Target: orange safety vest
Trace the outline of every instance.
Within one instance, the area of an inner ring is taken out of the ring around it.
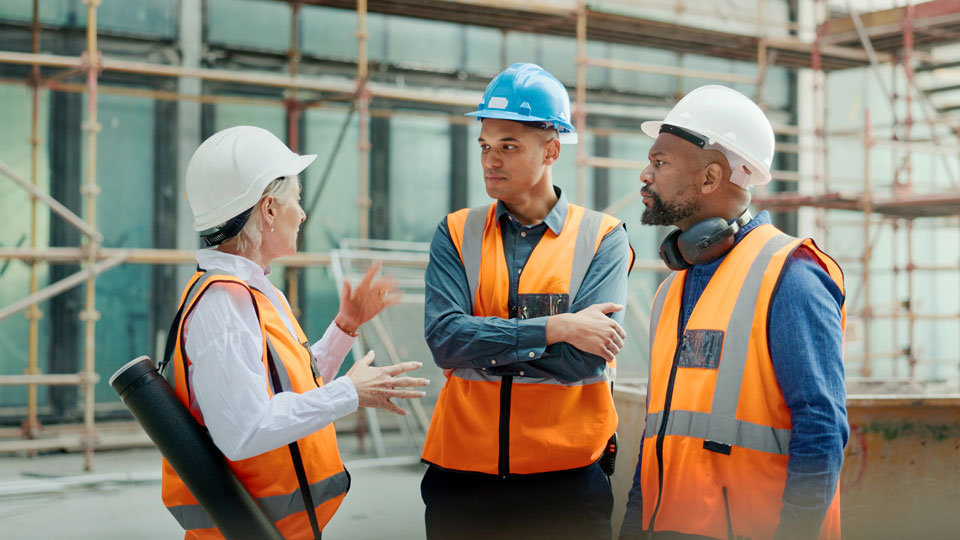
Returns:
[[[190,408],[190,390],[186,373],[189,363],[182,338],[184,321],[198,300],[211,284],[220,282],[235,283],[248,289],[257,309],[263,341],[263,367],[268,381],[272,381],[268,353],[273,358],[280,387],[285,391],[301,393],[324,385],[322,379],[314,374],[312,366],[313,357],[304,333],[286,304],[282,307],[295,330],[300,342],[295,341],[271,302],[263,293],[235,276],[197,271],[180,298],[184,309],[177,335],[175,351],[170,368],[163,372],[182,403]],[[287,539],[313,539],[313,534],[290,448],[284,446],[247,459],[229,462],[231,469],[259,503],[267,516]],[[340,506],[350,482],[338,452],[334,425],[330,424],[322,429],[296,441],[314,505],[314,511],[321,530]],[[186,531],[185,539],[219,539],[223,537],[168,462],[164,458],[162,473],[162,499],[169,510]],[[270,383],[263,390],[270,398],[275,393]]]
[[[519,375],[502,377],[487,372],[486,368],[459,368],[454,370],[443,387],[433,413],[421,460],[445,469],[499,475],[540,473],[585,467],[597,461],[618,423],[610,389],[616,363],[611,361],[603,372],[591,378],[569,384],[554,379]],[[571,304],[603,237],[621,223],[616,218],[570,204],[559,236],[548,228],[528,258],[518,283],[518,294],[567,294]],[[447,226],[465,269],[473,303],[472,315],[510,318],[509,306],[510,281],[494,202],[489,208],[464,209],[447,216]]]
[[[682,339],[677,338],[685,271],[674,272],[660,285],[653,304],[650,329],[652,348],[641,477],[644,526],[655,531],[671,531],[714,538],[749,538],[753,540],[772,539],[779,523],[788,464],[792,419],[775,375],[767,341],[768,312],[774,292],[788,257],[802,244],[811,250],[843,292],[843,275],[838,265],[809,239],[801,240],[783,234],[771,225],[762,225],[751,231],[729,252],[706,287],[691,314]],[[836,493],[822,526],[821,539],[840,539],[839,497]]]

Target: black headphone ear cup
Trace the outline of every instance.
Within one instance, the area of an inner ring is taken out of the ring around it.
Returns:
[[[677,229],[666,236],[661,243],[659,250],[659,254],[664,263],[672,270],[679,271],[690,267],[690,265],[683,257],[678,246],[678,239],[682,231]]]
[[[729,224],[722,218],[712,218],[695,224],[684,231],[676,240],[677,248],[682,258],[691,265],[705,264],[717,259],[726,253],[734,245],[736,227]]]

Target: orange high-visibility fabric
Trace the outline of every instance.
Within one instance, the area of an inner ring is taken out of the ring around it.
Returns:
[[[599,459],[605,445],[616,429],[617,419],[609,381],[578,385],[563,385],[551,380],[540,383],[514,381],[510,390],[508,474],[527,474],[572,469],[587,466]],[[459,377],[456,372],[446,380],[433,414],[422,457],[424,461],[451,470],[499,474],[501,380],[469,380]],[[571,204],[559,237],[548,228],[525,264],[518,285],[518,294],[560,294],[569,292],[575,241],[585,209]],[[474,302],[473,315],[509,318],[509,277],[499,225],[496,220],[496,202],[488,210],[482,239],[479,283]],[[446,216],[452,242],[461,254],[467,209]],[[621,224],[618,219],[605,215],[597,232],[594,253],[605,235]],[[615,369],[615,361],[608,366]]]
[[[659,494],[657,434],[644,439],[641,476],[644,527],[648,527],[659,498],[654,531],[671,531],[717,538],[728,538],[727,503],[733,535],[756,540],[773,538],[778,526],[789,456],[736,446],[727,455],[704,449],[704,438],[666,434],[663,443],[663,487]],[[843,292],[843,279],[839,266],[810,240],[795,239],[775,253],[763,274],[754,313],[736,413],[736,420],[787,430],[792,427],[790,414],[774,372],[767,341],[767,316],[772,296],[787,259],[801,244],[811,249]],[[771,225],[762,225],[749,233],[726,256],[700,297],[684,330],[721,330],[728,336],[728,323],[751,265],[767,241],[782,233]],[[647,418],[664,410],[669,378],[676,352],[680,310],[686,271],[680,271],[667,290],[652,349]],[[718,370],[693,367],[677,367],[669,414],[679,411],[711,413]],[[839,497],[835,495],[823,524],[821,538],[837,540],[840,536]],[[722,490],[725,486],[727,493],[726,502]]]
[[[314,377],[311,365],[311,354],[302,343],[308,343],[304,333],[287,305],[282,306],[300,341],[295,341],[271,302],[264,294],[254,289],[238,278],[227,275],[214,275],[203,283],[184,310],[176,341],[176,348],[172,361],[175,378],[175,391],[181,401],[189,408],[190,398],[186,382],[186,367],[190,364],[181,342],[183,327],[188,315],[207,288],[214,283],[229,283],[239,285],[251,291],[260,323],[264,352],[262,360],[265,375],[270,382],[270,375],[267,357],[267,337],[273,345],[279,357],[274,359],[278,370],[285,369],[290,382],[291,391],[302,393],[323,385],[323,380]],[[284,446],[247,459],[228,462],[233,471],[255,499],[292,494],[300,498],[300,487],[289,449]],[[312,485],[345,471],[338,451],[334,426],[331,424],[297,441],[299,446],[308,483]],[[168,462],[164,458],[162,473],[162,499],[168,508],[199,505]],[[284,516],[274,522],[286,539],[313,539],[313,534],[307,513],[302,510]],[[316,506],[315,513],[321,530],[339,507],[345,495],[345,490]],[[187,529],[186,539],[218,539],[223,537],[216,528]],[[181,297],[181,305],[186,299],[186,290],[204,274],[198,271],[193,277]],[[275,392],[268,382],[263,391],[271,398]]]

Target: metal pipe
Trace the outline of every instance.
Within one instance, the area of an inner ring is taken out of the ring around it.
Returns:
[[[352,95],[355,85],[347,81],[329,77],[315,77],[300,75],[296,77],[265,72],[204,68],[195,68],[107,58],[100,61],[99,69],[116,72],[175,77],[194,77],[200,79],[249,85],[285,88],[294,87],[298,89]],[[384,84],[369,84],[370,94],[387,99],[468,107],[474,107],[481,97],[478,92],[462,92],[401,88]],[[74,57],[45,54],[37,54],[0,51],[0,63],[27,64],[36,64],[54,67],[77,68],[83,65]]]
[[[87,152],[86,161],[87,168],[85,185],[80,189],[85,201],[85,217],[92,228],[96,228],[96,199],[100,188],[97,183],[97,136],[102,127],[98,122],[98,96],[97,89],[100,58],[97,40],[97,9],[101,0],[83,0],[87,6],[86,49],[88,94],[87,98],[87,118],[83,125],[83,129],[86,133]],[[84,371],[88,377],[88,383],[84,387],[84,405],[83,410],[85,433],[84,449],[85,463],[84,470],[91,471],[95,444],[94,409],[94,383],[89,382],[95,373],[95,326],[100,314],[96,309],[95,295],[96,291],[96,273],[90,271],[86,280],[84,309],[79,316],[84,323]],[[86,240],[88,271],[96,267],[96,256],[102,237],[91,237]]]
[[[865,109],[864,146],[864,192],[863,196],[864,214],[864,247],[862,255],[862,286],[864,306],[862,312],[864,343],[864,357],[861,367],[861,374],[865,377],[872,376],[871,356],[870,358],[871,345],[870,341],[871,335],[870,326],[871,322],[870,269],[870,263],[872,256],[871,236],[870,231],[872,206],[871,180],[870,176],[872,136],[870,107]]]
[[[40,385],[53,386],[84,385],[88,382],[87,374],[81,372],[73,374],[38,374],[16,375],[0,375],[0,386],[21,386],[25,385],[32,386]],[[100,378],[98,374],[94,374],[94,378],[93,383],[99,382]]]
[[[302,113],[302,108],[296,88],[290,88],[286,101],[287,123],[287,138],[288,146],[295,152],[300,152],[300,121]],[[299,17],[301,6],[300,2],[293,2],[291,6],[290,31],[290,47],[288,52],[290,77],[295,78],[298,72],[300,56],[299,45]],[[300,273],[298,268],[285,268],[284,273],[286,280],[286,294],[290,308],[294,316],[299,318],[302,314],[299,302],[299,281]],[[306,230],[304,229],[298,239],[301,246],[305,240]]]
[[[576,105],[574,113],[576,126],[579,136],[585,135],[586,123],[586,70],[590,60],[586,55],[587,10],[585,0],[577,0],[576,9],[576,41],[577,45],[576,68]],[[580,140],[576,150],[576,200],[577,204],[586,206],[586,178],[587,154],[584,140]]]
[[[53,211],[59,215],[69,223],[77,228],[88,237],[94,239],[98,242],[102,241],[103,237],[101,233],[92,225],[78,216],[55,199],[42,191],[31,182],[24,178],[4,162],[0,161],[0,172],[12,180],[17,184],[29,192],[34,198],[38,199],[48,205]]]
[[[40,80],[41,75],[39,66],[32,66],[31,75],[32,96],[31,105],[31,134],[29,143],[31,148],[31,185],[38,190],[38,162],[39,140],[38,125]],[[38,327],[42,313],[36,304],[30,304],[26,314],[28,321],[28,350],[27,367],[24,373],[28,376],[39,375],[38,350]],[[39,428],[38,413],[38,387],[34,384],[29,384],[27,390],[27,411],[26,436],[33,439]],[[39,52],[40,27],[39,22],[39,0],[33,0],[31,40],[31,49],[34,54]],[[36,197],[32,196],[30,202],[30,238],[29,247],[37,248],[37,219],[38,209]],[[29,264],[29,294],[36,294],[38,285],[36,263],[32,261]]]
[[[33,293],[20,300],[0,309],[0,320],[1,320],[30,306],[48,299],[73,288],[86,280],[92,279],[99,274],[124,262],[126,253],[119,253],[108,259],[94,264],[89,264],[86,268]]]
[[[636,62],[590,57],[586,57],[585,46],[584,47],[584,59],[586,64],[590,66],[621,70],[680,77],[695,78],[724,82],[747,84],[758,84],[758,76],[739,75],[730,73],[691,69],[680,67],[650,64]],[[578,20],[578,43],[580,33]]]
[[[892,220],[891,249],[891,258],[893,262],[892,276],[893,284],[892,289],[895,301],[899,296],[900,253],[898,248],[900,221],[897,217]],[[902,302],[898,302],[898,307],[892,311],[891,337],[894,347],[899,347],[899,332],[900,316],[902,308]],[[899,377],[899,372],[900,354],[892,360],[892,373],[894,377]]]
[[[371,204],[369,193],[369,154],[370,150],[369,129],[369,111],[370,93],[368,81],[368,68],[367,41],[369,34],[366,26],[367,0],[357,0],[357,28],[356,33],[358,54],[357,65],[356,96],[358,117],[358,196],[357,202],[359,216],[358,231],[360,238],[369,238],[369,211]]]
[[[97,260],[109,259],[121,253],[127,258],[123,261],[128,264],[172,264],[195,263],[196,250],[161,249],[145,248],[102,248],[98,251]],[[83,248],[75,247],[21,248],[0,247],[0,259],[16,259],[28,262],[32,260],[56,263],[85,261],[86,254]],[[322,266],[330,263],[330,255],[326,252],[299,252],[295,254],[276,259],[276,264],[288,266]]]

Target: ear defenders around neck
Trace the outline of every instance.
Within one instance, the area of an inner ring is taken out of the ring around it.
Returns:
[[[731,223],[722,218],[713,218],[702,221],[682,231],[678,229],[671,232],[661,243],[659,252],[661,258],[670,269],[677,271],[686,269],[693,265],[703,264],[713,261],[727,253],[734,246],[736,233],[753,218],[748,210],[745,210],[736,220]]]

